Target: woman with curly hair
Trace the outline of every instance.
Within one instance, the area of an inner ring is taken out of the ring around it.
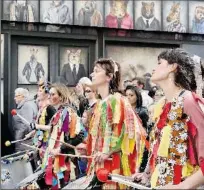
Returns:
[[[92,88],[96,90],[101,97],[101,101],[96,104],[89,126],[89,131],[87,143],[87,154],[91,155],[95,158],[88,161],[88,176],[95,173],[101,168],[106,168],[110,173],[121,174],[128,176],[132,175],[139,166],[139,157],[141,140],[140,137],[141,134],[146,135],[144,130],[127,99],[120,93],[120,84],[121,74],[120,65],[111,59],[100,59],[95,62],[94,70],[91,75],[92,79]],[[113,182],[108,182],[100,186],[101,189],[119,189],[125,187]],[[136,149],[138,154],[137,161],[135,161],[136,155]],[[95,187],[94,181],[90,182]]]
[[[158,64],[153,72],[151,80],[163,89],[165,96],[159,103],[155,105],[154,112],[155,125],[150,136],[150,140],[151,144],[150,148],[149,161],[144,173],[135,174],[135,178],[145,184],[149,180],[150,180],[152,188],[159,187],[163,189],[194,189],[204,184],[204,122],[204,118],[203,107],[204,101],[193,92],[196,90],[196,84],[194,72],[194,63],[191,57],[183,49],[173,49],[162,52],[158,57]]]

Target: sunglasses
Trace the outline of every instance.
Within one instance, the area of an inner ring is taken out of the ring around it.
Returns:
[[[85,93],[89,93],[93,91],[90,90],[85,90]]]

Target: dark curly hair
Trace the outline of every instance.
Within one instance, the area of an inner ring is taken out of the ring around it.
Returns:
[[[110,58],[110,59],[105,58],[101,58],[97,60],[94,65],[99,65],[105,70],[106,74],[106,75],[110,77],[112,73],[113,76],[109,84],[109,87],[110,93],[119,92],[121,92],[120,88],[121,76],[121,68],[119,64],[120,63],[115,62],[114,60]],[[115,66],[117,67],[117,71],[115,71]]]
[[[197,87],[194,72],[194,62],[193,60],[187,52],[182,49],[178,48],[174,49],[172,49],[161,52],[158,57],[158,60],[161,59],[167,60],[169,64],[177,63],[178,65],[177,70],[175,74],[175,85],[191,91],[195,91]]]
[[[128,85],[125,90],[125,94],[127,90],[130,90],[135,93],[136,97],[137,97],[136,104],[136,108],[138,108],[142,107],[143,101],[142,100],[142,96],[138,88],[134,86],[130,85]]]

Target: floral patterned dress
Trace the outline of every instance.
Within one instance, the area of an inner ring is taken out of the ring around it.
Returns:
[[[204,172],[204,154],[202,149],[204,149],[204,141],[200,135],[204,133],[204,115],[202,110],[198,102],[203,103],[199,97],[193,93],[186,91],[183,95],[173,99],[173,101],[165,104],[165,100],[160,101],[155,107],[154,118],[156,122],[155,126],[151,134],[150,139],[151,143],[149,160],[150,168],[152,174],[151,179],[151,187],[154,188],[159,186],[163,186],[169,183],[178,184],[182,181],[187,177],[191,175],[195,172],[200,168]],[[198,118],[195,120],[196,116]]]

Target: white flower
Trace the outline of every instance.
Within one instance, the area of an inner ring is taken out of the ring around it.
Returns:
[[[187,147],[186,146],[182,144],[178,144],[176,148],[176,149],[178,152],[179,153],[184,153],[186,151]]]
[[[174,157],[175,155],[175,153],[174,152],[170,152],[171,157]]]
[[[187,159],[185,155],[181,157],[181,161],[180,159],[182,165],[184,165],[185,164]]]
[[[169,120],[175,120],[177,117],[177,113],[175,112],[170,112],[168,115]]]
[[[183,123],[179,123],[177,122],[173,124],[173,129],[177,131],[178,131],[183,128],[184,128],[184,124]]]
[[[159,178],[159,184],[162,186],[166,185],[166,181],[164,177],[165,176],[159,176],[162,178]]]
[[[172,148],[176,147],[175,146],[174,142],[171,142],[169,147]]]
[[[167,161],[173,165],[175,165],[176,161],[172,159],[169,159],[169,161]],[[170,173],[169,171],[168,173]]]
[[[187,133],[182,133],[181,135],[180,133],[180,137],[182,140],[186,140],[188,136]]]

